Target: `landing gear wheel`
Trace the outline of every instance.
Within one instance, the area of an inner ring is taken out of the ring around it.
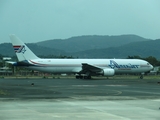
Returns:
[[[83,79],[83,76],[79,75],[76,75],[76,79]]]
[[[91,79],[91,76],[88,76],[88,79]]]
[[[77,75],[76,78],[77,79],[82,79],[84,77],[82,76]]]
[[[143,79],[143,75],[142,76],[141,74],[140,79]]]
[[[91,76],[86,76],[76,75],[76,79],[91,79]]]
[[[84,79],[91,79],[91,76],[84,76]]]
[[[79,79],[81,77],[77,76],[76,75],[76,79]]]

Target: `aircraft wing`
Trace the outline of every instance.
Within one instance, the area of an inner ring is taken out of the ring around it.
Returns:
[[[89,73],[94,73],[102,71],[102,68],[98,67],[94,65],[86,64],[88,63],[82,63],[82,70],[79,72],[83,74],[84,73],[91,72]]]

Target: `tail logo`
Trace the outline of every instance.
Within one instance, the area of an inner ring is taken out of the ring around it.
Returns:
[[[16,45],[17,46],[13,46],[15,52],[18,53],[23,53],[24,54],[26,50],[25,51],[25,46],[23,44],[22,46]]]

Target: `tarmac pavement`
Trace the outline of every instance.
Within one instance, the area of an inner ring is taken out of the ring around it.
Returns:
[[[160,80],[155,80],[149,79],[145,80],[133,79],[106,79],[90,80],[68,79],[29,79],[18,78],[14,79],[0,79],[0,120],[54,120],[98,120],[107,120],[105,119],[114,120],[160,120],[160,84],[158,83]]]

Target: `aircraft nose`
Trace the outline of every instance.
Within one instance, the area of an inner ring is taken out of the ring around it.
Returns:
[[[151,66],[151,70],[154,68],[151,64],[150,68]]]

